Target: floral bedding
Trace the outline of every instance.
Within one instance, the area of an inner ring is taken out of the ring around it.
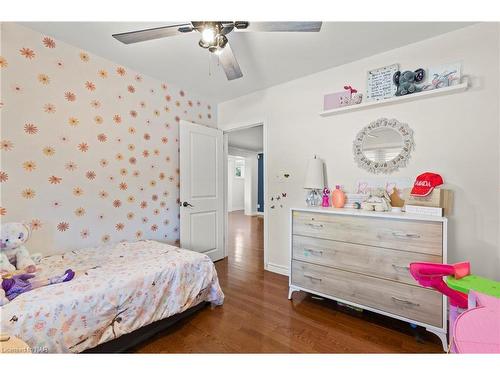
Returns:
[[[76,272],[75,278],[69,282],[43,287],[21,295],[1,308],[1,331],[21,338],[36,352],[64,353],[69,352],[80,352],[116,338],[148,324],[182,312],[204,301],[219,305],[223,303],[224,298],[213,262],[205,255],[154,241],[122,242],[122,243],[73,251],[44,258],[40,263],[37,277],[48,277],[63,273],[69,267]]]

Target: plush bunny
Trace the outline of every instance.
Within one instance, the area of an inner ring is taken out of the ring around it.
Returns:
[[[31,272],[35,268],[35,264],[28,250],[24,245],[30,237],[30,228],[28,225],[21,223],[6,223],[1,226],[0,253],[0,274],[2,271],[11,272],[18,270],[25,270],[29,268]]]
[[[377,211],[379,212],[388,211],[392,208],[390,202],[389,196],[384,188],[377,188],[372,190],[369,197],[361,204],[361,209],[369,211]]]

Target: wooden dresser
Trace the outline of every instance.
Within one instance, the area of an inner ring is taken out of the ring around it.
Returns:
[[[321,208],[291,208],[291,223],[289,300],[294,292],[301,290],[422,326],[439,336],[443,344],[443,348],[447,351],[447,307],[446,298],[436,291],[418,286],[409,273],[409,263],[414,262],[446,262],[447,219],[440,217],[419,216],[402,213],[380,213],[349,209]]]

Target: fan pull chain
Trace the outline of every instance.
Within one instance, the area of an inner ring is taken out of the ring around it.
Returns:
[[[208,57],[208,74],[210,78],[211,76],[211,64],[210,51],[209,53],[207,49]]]

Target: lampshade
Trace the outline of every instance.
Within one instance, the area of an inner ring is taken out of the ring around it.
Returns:
[[[323,189],[325,185],[324,184],[324,178],[323,161],[315,156],[313,159],[309,160],[307,169],[305,182],[304,184],[304,188],[309,189]]]

